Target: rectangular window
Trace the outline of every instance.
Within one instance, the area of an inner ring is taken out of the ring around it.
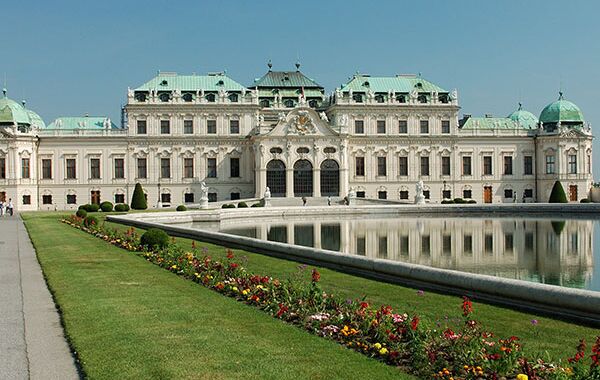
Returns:
[[[137,178],[143,179],[147,178],[147,162],[146,158],[138,158],[137,161]]]
[[[145,120],[137,120],[137,134],[141,134],[145,135],[147,132],[147,121]]]
[[[430,198],[430,190],[423,190],[423,195],[425,199],[429,200]]]
[[[443,235],[442,238],[442,253],[446,256],[450,256],[451,254],[451,236],[449,235]]]
[[[356,254],[358,255],[365,256],[366,254],[366,238],[363,236],[357,236],[356,239]]]
[[[184,196],[184,202],[187,203],[193,203],[194,201],[194,193],[185,193]]]
[[[420,120],[420,133],[423,134],[428,134],[429,132],[429,121],[427,120]]]
[[[194,159],[192,158],[184,158],[184,178],[193,178],[194,176]]]
[[[116,179],[124,179],[125,177],[124,159],[122,158],[115,158],[114,161],[114,175]]]
[[[166,179],[171,178],[170,158],[162,158],[160,159],[161,169],[161,178],[162,178]]]
[[[504,175],[512,175],[513,173],[513,157],[511,156],[504,156]]]
[[[378,199],[387,199],[387,191],[378,191]]]
[[[52,160],[50,159],[42,159],[42,179],[51,179],[52,177]]]
[[[123,194],[115,194],[115,204],[124,203],[125,203],[125,195]]]
[[[239,124],[239,120],[230,120],[230,134],[239,134],[240,132]]]
[[[0,179],[6,179],[6,159],[5,157],[1,157],[0,160]]]
[[[408,176],[408,157],[404,156],[400,156],[402,157],[399,157],[399,175],[402,176]]]
[[[22,201],[23,205],[30,205],[31,203],[31,195],[23,195],[22,197]]]
[[[523,194],[524,198],[533,198],[533,189],[525,189]]]
[[[443,156],[441,157],[442,161],[442,175],[447,176],[449,176],[451,173],[450,162],[450,157],[448,156]]]
[[[463,198],[466,199],[471,199],[472,197],[472,190],[465,189],[464,191],[463,189]]]
[[[404,236],[400,236],[399,242],[399,246],[400,246],[399,252],[401,256],[408,256],[409,254],[409,236],[407,235],[402,235]]]
[[[387,170],[386,157],[377,157],[378,166],[377,173],[378,176],[386,176],[387,174]]]
[[[75,204],[77,203],[76,199],[76,195],[74,194],[67,194],[66,199],[67,204]]]
[[[160,122],[160,126],[161,134],[170,134],[170,121],[168,120],[161,120]]]
[[[442,198],[445,199],[451,199],[451,190],[442,190]]]
[[[485,252],[489,254],[493,254],[493,235],[491,234],[485,234],[484,241],[484,248]]]
[[[568,156],[568,165],[569,169],[568,173],[571,174],[577,174],[577,155],[571,154],[569,155]]]
[[[364,121],[362,120],[355,120],[354,127],[355,125],[355,133],[358,134],[364,134]]]
[[[555,156],[553,155],[547,155],[546,158],[546,174],[554,174],[555,172]]]
[[[430,236],[428,235],[424,235],[422,236],[421,237],[421,254],[428,256],[430,255]]]
[[[386,124],[385,120],[377,120],[377,133],[380,134],[385,134],[386,132]]]
[[[504,192],[504,198],[508,198],[512,199],[513,197],[513,190],[511,189],[505,189]]]
[[[513,253],[514,242],[514,239],[513,234],[508,233],[504,235],[505,245],[505,252]]]
[[[169,193],[162,193],[161,196],[161,203],[165,203],[170,204],[171,202],[171,194]]]
[[[399,193],[400,198],[401,200],[405,200],[409,199],[409,192],[406,190],[401,190]]]
[[[76,179],[76,160],[71,158],[70,159],[66,159],[66,178],[69,179]]]
[[[47,205],[51,205],[52,203],[52,195],[42,195],[42,204]]]
[[[356,176],[364,176],[365,174],[365,167],[364,162],[365,164],[364,157],[355,157],[355,170]]]
[[[231,158],[230,159],[230,177],[235,178],[241,177],[240,176],[240,162],[239,158],[235,158],[233,157]]]
[[[356,197],[359,198],[365,198],[366,196],[366,195],[365,191],[357,191],[356,193]]]
[[[231,193],[230,194],[230,199],[233,200],[239,200],[241,197],[239,192],[233,192]]]
[[[216,134],[217,132],[217,125],[216,120],[212,119],[211,120],[207,120],[207,134]]]
[[[22,158],[22,169],[21,178],[30,178],[30,159],[28,158]]]
[[[462,175],[465,176],[471,176],[472,174],[472,160],[471,156],[463,156],[462,159]]]
[[[472,239],[472,235],[464,235],[463,240],[463,253],[466,254],[472,254],[473,248]]]
[[[427,156],[423,156],[421,157],[420,158],[420,175],[423,176],[428,176],[430,175],[429,166],[429,157]]]
[[[524,175],[532,175],[533,173],[533,157],[528,155],[529,156],[524,156]]]
[[[184,134],[192,134],[194,133],[193,128],[193,120],[184,120],[184,125],[183,123],[184,129]]]
[[[399,123],[399,133],[402,134],[407,134],[408,132],[408,125],[407,120],[400,120]]]
[[[492,175],[492,157],[490,156],[483,156],[483,174],[486,175]]]
[[[381,258],[387,258],[387,250],[388,240],[387,236],[379,236],[378,241],[378,256]]]
[[[449,134],[450,132],[450,121],[448,120],[442,120],[442,125],[441,123],[442,130],[442,134]]]
[[[93,179],[100,179],[100,159],[96,158],[91,158],[90,161],[90,178]]]
[[[216,158],[208,158],[207,161],[207,177],[210,178],[217,178],[217,167]]]
[[[217,202],[217,193],[213,192],[209,192],[208,195],[208,201],[211,202]]]

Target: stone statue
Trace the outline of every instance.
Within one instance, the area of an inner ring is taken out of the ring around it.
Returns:
[[[353,187],[350,187],[347,197],[347,205],[352,205],[355,201],[356,197],[356,193]]]
[[[264,207],[270,207],[271,203],[270,204],[271,195],[270,188],[267,186],[265,189],[265,190],[263,198],[264,203]]]
[[[414,90],[411,90],[410,94],[410,98],[413,102],[417,100],[418,96],[418,91],[416,89],[412,89]]]
[[[255,115],[255,122],[257,127],[259,127],[261,124],[260,112],[259,114],[258,110]]]
[[[343,95],[342,91],[338,88],[335,91],[335,96],[337,101],[341,100],[342,98],[343,100]]]
[[[204,209],[208,208],[208,188],[203,180],[200,184],[200,209]]]
[[[329,122],[329,120],[325,112],[323,110],[319,115],[322,121],[323,120],[325,122]]]
[[[424,188],[423,181],[421,180],[419,180],[416,185],[416,191],[415,200],[415,204],[425,204],[425,198],[423,194]]]
[[[375,95],[373,91],[370,89],[368,89],[367,92],[367,98],[371,101],[373,100]]]
[[[283,112],[279,112],[278,115],[278,119],[280,122],[285,120],[286,118],[286,114]]]
[[[457,101],[458,97],[457,90],[455,89],[451,92],[450,96],[451,100],[455,101],[456,99]]]
[[[346,114],[342,114],[339,120],[339,122],[340,126],[347,127],[348,123],[348,116]]]
[[[128,97],[130,97],[130,98],[134,96],[134,91],[130,88],[128,86]]]

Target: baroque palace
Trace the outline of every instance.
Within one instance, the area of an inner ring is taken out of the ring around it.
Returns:
[[[345,197],[351,192],[358,197],[413,202],[418,181],[423,181],[423,194],[429,203],[452,198],[473,199],[480,203],[529,202],[547,202],[553,183],[560,179],[571,202],[587,197],[592,183],[592,134],[579,108],[562,96],[543,109],[539,118],[520,107],[506,117],[459,117],[458,92],[445,90],[416,74],[381,77],[358,74],[328,96],[323,87],[302,73],[298,63],[293,71],[273,71],[270,63],[268,72],[246,88],[223,73],[187,75],[163,72],[138,88],[128,90],[121,126],[106,117],[60,117],[47,126],[39,115],[7,97],[6,88],[0,102],[0,201],[11,199],[18,210],[37,210],[74,209],[80,204],[102,202],[129,203],[135,183],[142,183],[150,208],[199,203],[201,187],[207,186],[209,202],[263,197],[268,186],[272,197]]]

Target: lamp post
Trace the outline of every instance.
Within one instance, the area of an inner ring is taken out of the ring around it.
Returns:
[[[161,196],[161,185],[159,181],[157,185],[158,191],[158,195],[157,208],[161,208],[162,207]]]

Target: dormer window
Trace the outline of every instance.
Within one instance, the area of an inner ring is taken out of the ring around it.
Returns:
[[[168,81],[166,80],[162,80],[160,83],[161,86],[166,86],[168,85]]]
[[[136,101],[141,102],[146,102],[147,98],[147,94],[142,92],[137,92],[135,95],[135,97]]]
[[[229,97],[228,96],[230,102],[234,103],[238,102],[238,94],[232,93],[234,94],[230,94]]]
[[[216,101],[216,97],[215,94],[211,93],[210,93],[205,96],[205,97],[207,101],[211,103]]]
[[[440,94],[438,97],[438,101],[441,103],[445,103],[443,104],[449,103],[449,99],[448,94]]]
[[[219,80],[217,83],[218,86],[223,86],[224,85],[224,81],[223,80]]]
[[[318,102],[315,100],[310,100],[308,103],[310,108],[316,108],[318,106]]]
[[[270,107],[270,103],[269,99],[264,99],[260,100],[260,106],[264,108],[266,108]]]
[[[420,95],[419,95],[417,99],[419,103],[427,103],[427,96],[423,94],[422,94]]]
[[[420,88],[422,88],[422,84],[423,83],[419,82],[415,84],[415,87]]]
[[[384,103],[385,99],[383,95],[381,94],[377,94],[375,97],[375,101],[378,103]]]
[[[369,87],[370,85],[369,81],[365,81],[363,84],[364,87]]]
[[[284,103],[285,107],[289,108],[293,108],[294,106],[294,101],[290,99],[288,99],[284,101]]]
[[[192,102],[193,100],[193,95],[190,93],[184,93],[182,97],[185,102]]]
[[[170,94],[168,93],[161,93],[159,96],[160,101],[163,102],[168,102],[170,99]]]
[[[406,103],[406,96],[404,95],[397,95],[396,98],[397,102],[400,103]]]
[[[363,102],[363,98],[362,94],[353,94],[353,100],[357,103],[361,103]]]

